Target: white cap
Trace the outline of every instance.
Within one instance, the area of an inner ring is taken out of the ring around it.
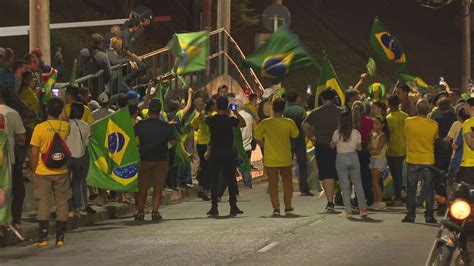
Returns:
[[[97,99],[99,103],[108,103],[110,99],[107,93],[105,92],[101,93],[98,97],[98,99]]]
[[[264,91],[263,96],[262,94],[262,98],[268,98],[274,94],[274,89],[272,88],[266,88]]]

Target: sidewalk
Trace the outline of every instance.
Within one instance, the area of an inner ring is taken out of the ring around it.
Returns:
[[[133,215],[134,209],[134,205],[130,204],[114,202],[110,202],[104,206],[90,205],[98,212],[77,218],[70,218],[68,222],[68,231],[81,227],[90,225],[119,217],[129,216]],[[28,245],[37,238],[38,226],[35,220],[36,210],[30,205],[27,210],[23,214],[22,227],[20,232],[25,239],[25,241],[21,241],[14,236],[13,232],[7,232],[3,238],[0,234],[0,247],[15,245]],[[193,186],[190,190],[179,189],[178,191],[164,190],[163,194],[162,203],[163,205],[176,204],[192,198],[196,197],[198,186]],[[253,181],[255,184],[263,181],[263,174],[262,170],[252,171]],[[55,209],[51,209],[52,217],[53,217],[50,223],[50,236],[54,235],[56,230],[56,222],[54,221]],[[28,204],[26,199],[24,203]],[[29,189],[27,187],[27,194]]]

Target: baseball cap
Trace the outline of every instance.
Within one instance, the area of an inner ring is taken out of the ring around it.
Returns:
[[[108,103],[110,99],[107,93],[104,92],[102,93],[98,96],[98,99],[97,99],[99,103]]]
[[[161,104],[159,100],[157,99],[151,99],[151,100],[148,107],[149,111],[154,112],[160,112],[161,110]]]

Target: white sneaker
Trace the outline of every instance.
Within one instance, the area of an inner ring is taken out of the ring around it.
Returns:
[[[382,211],[387,209],[386,203],[384,202],[377,202],[373,203],[370,207],[369,205],[369,209],[378,211]]]

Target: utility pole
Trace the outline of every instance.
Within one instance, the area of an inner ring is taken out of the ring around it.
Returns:
[[[231,0],[217,0],[217,29],[224,28],[230,35],[231,31]],[[228,40],[223,32],[219,39],[219,50],[227,53],[228,49]],[[223,65],[223,73],[226,74],[228,73],[228,62],[224,55],[221,60],[223,61],[219,60],[219,69],[222,69]]]
[[[202,12],[202,25],[204,30],[211,31],[211,19],[212,5],[212,1],[210,0],[201,0]]]
[[[46,64],[50,65],[50,54],[51,56],[50,47],[50,0],[29,0],[29,43],[30,51],[35,48],[39,48],[43,54],[42,59]]]
[[[461,13],[462,27],[462,56],[461,63],[462,61],[461,80],[461,87],[463,91],[467,91],[471,88],[468,88],[469,81],[471,78],[471,41],[470,36],[471,32],[470,27],[470,10],[471,0],[463,0],[463,4]]]

